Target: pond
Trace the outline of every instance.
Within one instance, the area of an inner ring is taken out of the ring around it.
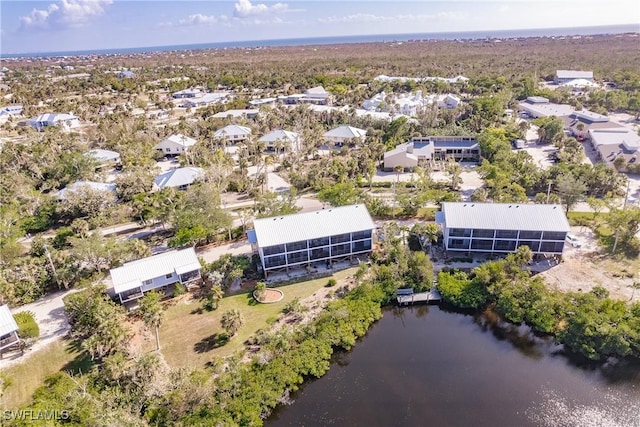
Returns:
[[[308,382],[290,396],[292,404],[278,407],[264,425],[271,426],[317,426],[321,425],[378,426],[599,426],[640,426],[640,364],[627,362],[614,364],[596,365],[569,359],[549,337],[537,337],[526,326],[517,326],[502,322],[494,314],[471,315],[448,311],[438,306],[416,306],[408,308],[385,308],[383,316],[356,345],[351,352],[337,352],[329,372],[322,378]]]

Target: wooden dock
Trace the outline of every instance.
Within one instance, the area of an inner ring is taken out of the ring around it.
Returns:
[[[441,296],[439,292],[435,286],[433,286],[430,291],[418,293],[413,293],[413,291],[407,292],[410,290],[398,290],[403,292],[397,292],[397,302],[399,306],[406,305],[412,305],[416,303],[422,303],[441,302]]]

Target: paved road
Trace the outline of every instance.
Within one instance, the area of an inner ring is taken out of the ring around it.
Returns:
[[[71,289],[57,292],[46,296],[34,302],[12,310],[13,314],[25,311],[33,312],[40,329],[40,339],[21,356],[19,352],[7,353],[0,362],[0,370],[25,361],[32,355],[48,345],[66,335],[69,331],[69,326],[64,311],[64,305],[63,298],[68,295],[79,290]]]

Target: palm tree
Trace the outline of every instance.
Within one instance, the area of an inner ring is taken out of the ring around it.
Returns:
[[[240,312],[238,309],[233,309],[227,311],[222,315],[221,322],[222,327],[224,328],[228,335],[232,336],[235,335],[238,330],[242,325],[244,321]]]
[[[159,331],[159,327],[163,320],[163,308],[160,301],[162,297],[162,293],[155,291],[147,293],[141,300],[140,303],[139,311],[146,326],[150,328],[155,328],[157,350],[160,350]]]

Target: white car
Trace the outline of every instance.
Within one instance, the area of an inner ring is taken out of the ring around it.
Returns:
[[[575,248],[579,248],[581,247],[581,243],[579,239],[576,236],[569,234],[566,235],[566,240]]]

